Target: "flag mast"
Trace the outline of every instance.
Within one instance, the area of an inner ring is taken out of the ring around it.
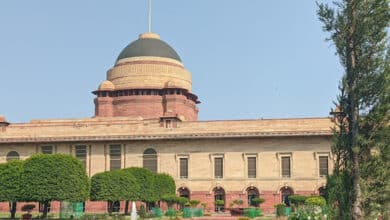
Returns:
[[[148,20],[148,32],[151,33],[152,17],[152,0],[149,0],[149,5],[148,9],[149,7]]]

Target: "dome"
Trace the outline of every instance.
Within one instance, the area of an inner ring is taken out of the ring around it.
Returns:
[[[182,62],[179,56],[174,49],[165,42],[161,40],[159,35],[154,33],[144,33],[139,36],[139,39],[131,43],[126,47],[122,51],[117,58],[116,62],[122,59],[133,57],[141,57],[146,56],[157,57],[170,58]]]
[[[102,82],[99,86],[98,90],[101,91],[110,91],[115,90],[115,86],[114,85],[111,81],[106,80]]]

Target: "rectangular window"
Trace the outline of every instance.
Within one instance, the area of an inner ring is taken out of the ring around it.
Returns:
[[[328,156],[319,156],[319,175],[322,176],[327,176],[328,174]]]
[[[214,177],[217,178],[223,178],[223,158],[214,158]]]
[[[188,177],[188,158],[180,158],[180,178],[184,178],[187,179]]]
[[[291,177],[291,168],[290,157],[288,156],[283,156],[282,158],[281,156],[282,168],[282,177]]]
[[[75,154],[76,158],[80,160],[84,166],[85,167],[86,167],[86,163],[87,151],[87,146],[83,145],[79,145],[75,146]]]
[[[41,146],[41,153],[46,154],[53,154],[53,146]]]
[[[254,157],[249,157],[247,158],[248,164],[248,178],[256,178],[256,159],[258,158]]]
[[[121,168],[121,145],[110,145],[109,151],[110,157],[110,170],[122,169]]]

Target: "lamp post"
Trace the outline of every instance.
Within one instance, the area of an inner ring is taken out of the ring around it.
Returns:
[[[335,122],[341,124],[346,116],[346,113],[343,111],[342,110],[340,106],[336,106],[336,108],[330,112],[328,113],[332,116],[333,116]]]

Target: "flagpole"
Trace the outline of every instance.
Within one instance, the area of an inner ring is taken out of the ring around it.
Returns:
[[[152,0],[149,0],[149,16],[148,14],[149,20],[148,18],[149,22],[148,27],[148,32],[151,33],[152,18]]]

